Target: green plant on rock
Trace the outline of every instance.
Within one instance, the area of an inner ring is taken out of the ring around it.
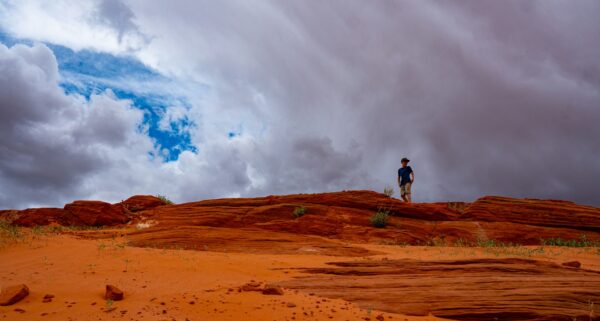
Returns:
[[[301,217],[306,213],[307,209],[303,206],[300,206],[295,208],[293,214],[295,218],[297,218]]]
[[[167,196],[161,195],[160,194],[155,196],[162,201],[165,205],[170,205],[174,204],[171,200],[166,197]]]
[[[389,211],[390,210],[387,210],[379,209],[370,219],[372,226],[378,228],[382,228],[386,227],[388,223]]]
[[[394,193],[394,189],[392,187],[388,186],[387,185],[384,189],[383,195],[384,194],[389,197],[392,197]]]

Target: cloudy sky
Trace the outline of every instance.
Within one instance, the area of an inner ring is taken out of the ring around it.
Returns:
[[[380,190],[395,183],[400,158],[409,157],[415,173],[414,201],[473,200],[484,195],[565,199],[600,207],[600,1],[545,1],[339,1],[55,0],[0,0],[0,208],[22,208],[32,206],[58,206],[75,199],[121,200],[135,194],[163,194],[177,202],[209,198],[364,189]]]

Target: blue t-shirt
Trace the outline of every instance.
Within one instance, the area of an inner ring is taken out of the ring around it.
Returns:
[[[401,177],[401,183],[400,185],[402,186],[406,184],[411,182],[410,174],[413,172],[412,168],[409,166],[405,167],[401,167],[398,171],[398,177]]]

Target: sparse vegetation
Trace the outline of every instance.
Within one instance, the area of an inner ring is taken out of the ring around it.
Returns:
[[[384,192],[383,192],[386,196],[391,197],[392,197],[394,193],[394,189],[392,187],[388,186],[387,186],[384,188]]]
[[[570,247],[600,247],[600,242],[596,241],[591,241],[587,239],[587,235],[582,234],[579,239],[572,239],[568,240],[560,238],[540,239],[540,244],[543,246],[549,246]]]
[[[447,206],[448,208],[448,209],[461,213],[463,213],[467,206],[467,204],[463,202],[448,202]]]
[[[114,301],[110,299],[109,299],[107,300],[106,301],[105,312],[110,312],[116,309],[116,307],[114,305]]]
[[[161,195],[160,194],[155,196],[162,201],[165,205],[170,205],[174,204],[171,200],[166,197],[167,196]]]
[[[16,242],[23,240],[24,236],[20,229],[16,226],[0,220],[0,246]]]
[[[293,214],[295,218],[297,218],[301,217],[306,213],[307,209],[303,206],[300,206],[295,208]]]
[[[390,210],[379,209],[370,219],[372,226],[378,228],[382,228],[386,227],[388,223],[389,211]]]

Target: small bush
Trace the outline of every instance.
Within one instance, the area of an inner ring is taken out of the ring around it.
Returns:
[[[387,226],[388,222],[389,211],[379,209],[370,219],[371,223],[374,227],[379,228],[383,228]]]
[[[163,195],[157,195],[156,197],[160,199],[165,205],[170,205],[175,204],[172,201],[165,196]]]
[[[18,242],[24,239],[24,235],[18,227],[14,225],[10,224],[6,222],[0,221],[0,246],[5,245],[12,243]]]
[[[596,241],[591,241],[587,239],[587,235],[582,234],[579,239],[571,239],[569,240],[560,238],[540,239],[541,246],[552,246],[573,247],[600,247],[600,242]]]
[[[301,206],[295,208],[293,214],[295,218],[298,218],[304,215],[306,212],[307,211],[305,207]]]
[[[384,192],[383,192],[386,196],[391,197],[392,197],[394,193],[394,189],[392,187],[388,186],[384,188]]]
[[[448,202],[447,207],[449,209],[458,212],[462,214],[465,210],[467,206],[467,204],[463,202]]]

